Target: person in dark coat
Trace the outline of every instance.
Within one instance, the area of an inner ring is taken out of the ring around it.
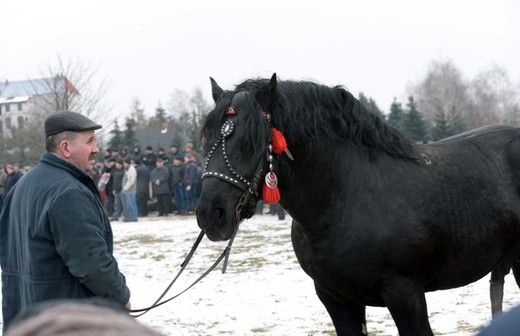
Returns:
[[[176,157],[181,158],[182,162],[185,154],[180,150],[178,145],[175,143],[170,146],[169,160],[170,164],[173,164],[173,161]]]
[[[196,207],[198,199],[197,194],[197,187],[199,184],[199,172],[198,167],[196,163],[196,159],[194,155],[190,153],[185,154],[185,171],[183,183],[185,188],[185,195],[186,207],[189,213],[193,212]]]
[[[112,180],[113,182],[112,187],[112,191],[114,199],[114,204],[112,216],[111,215],[110,220],[114,221],[118,221],[121,215],[122,217],[125,206],[125,199],[122,193],[124,173],[123,164],[123,158],[118,158],[115,163],[114,169],[112,173]]]
[[[5,182],[5,194],[7,194],[10,190],[21,178],[24,174],[23,173],[20,169],[20,166],[17,164],[8,164],[6,167],[7,176]]]
[[[182,157],[175,156],[173,159],[173,165],[171,165],[170,174],[170,182],[173,195],[175,200],[176,212],[177,215],[187,215],[187,204],[185,198],[186,193],[184,187],[184,183],[183,183],[185,171],[184,161]]]
[[[150,179],[153,190],[154,196],[158,201],[158,216],[167,216],[169,212],[170,194],[169,182],[170,176],[168,168],[164,166],[164,162],[162,158],[158,158],[156,162],[157,167],[150,173]]]
[[[152,147],[151,146],[147,146],[146,149],[146,154],[143,156],[142,161],[151,172],[156,166],[157,154],[154,152]]]
[[[150,172],[148,168],[142,163],[140,159],[135,159],[136,169],[136,175],[137,173],[136,182],[137,183],[136,190],[136,199],[139,217],[148,217],[148,208],[147,203],[150,198]]]
[[[166,154],[164,149],[162,148],[160,148],[158,149],[157,158],[161,158],[163,161],[164,166],[166,166],[168,165],[170,161],[170,157],[167,155]]]
[[[84,298],[97,296],[106,298],[130,309],[130,291],[113,255],[113,235],[111,226],[95,183],[85,172],[91,168],[91,159],[99,153],[94,130],[102,127],[80,114],[68,111],[53,114],[47,118],[44,125],[47,152],[43,154],[38,165],[22,178],[7,195],[0,221],[0,262],[2,273],[2,307],[4,331],[8,328],[14,316],[35,303],[59,298]]]
[[[133,160],[136,165],[138,160],[139,161],[142,163],[142,157],[144,156],[142,152],[141,153],[141,148],[139,145],[135,145],[133,148],[131,156],[132,162]]]

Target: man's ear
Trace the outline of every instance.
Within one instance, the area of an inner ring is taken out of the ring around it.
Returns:
[[[71,154],[71,145],[70,141],[65,139],[60,142],[58,146],[58,150],[59,150],[61,155],[65,158],[70,158]]]

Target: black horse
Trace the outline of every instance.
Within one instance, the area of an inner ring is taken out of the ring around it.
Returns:
[[[387,306],[401,335],[433,335],[428,320],[425,292],[462,286],[478,280],[501,264],[509,265],[520,256],[520,129],[504,126],[489,126],[429,145],[417,145],[364,108],[350,93],[340,87],[332,88],[309,82],[279,81],[274,74],[271,79],[248,80],[237,86],[234,91],[223,91],[212,79],[212,91],[216,105],[207,118],[201,134],[207,145],[207,157],[201,194],[196,212],[199,225],[211,240],[229,240],[235,235],[241,220],[253,215],[256,201],[267,192],[274,194],[277,174],[281,204],[293,218],[292,243],[301,267],[314,281],[317,294],[330,314],[338,335],[367,335],[365,306]],[[272,141],[281,142],[273,128],[285,136],[289,151],[270,147]],[[268,187],[262,186],[265,175]]]

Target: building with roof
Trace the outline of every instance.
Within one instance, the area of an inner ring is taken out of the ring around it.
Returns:
[[[37,109],[42,107],[46,102],[48,104],[50,96],[62,93],[69,94],[80,94],[73,85],[65,76],[57,76],[53,78],[46,78],[16,81],[8,81],[0,82],[0,134],[10,138],[12,128],[17,127]]]

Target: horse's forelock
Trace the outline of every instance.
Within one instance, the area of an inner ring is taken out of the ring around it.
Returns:
[[[238,150],[244,152],[244,155],[251,158],[256,161],[264,154],[267,147],[268,140],[266,130],[267,124],[261,119],[261,109],[259,104],[255,98],[255,92],[246,91],[244,87],[238,88],[233,93],[226,93],[208,116],[205,124],[202,130],[202,136],[206,138],[206,152],[220,136],[220,130],[226,119],[227,118],[234,118],[237,124],[233,132],[233,136],[237,137],[241,140],[238,145]],[[228,106],[233,106],[236,115],[227,117],[224,113]]]

